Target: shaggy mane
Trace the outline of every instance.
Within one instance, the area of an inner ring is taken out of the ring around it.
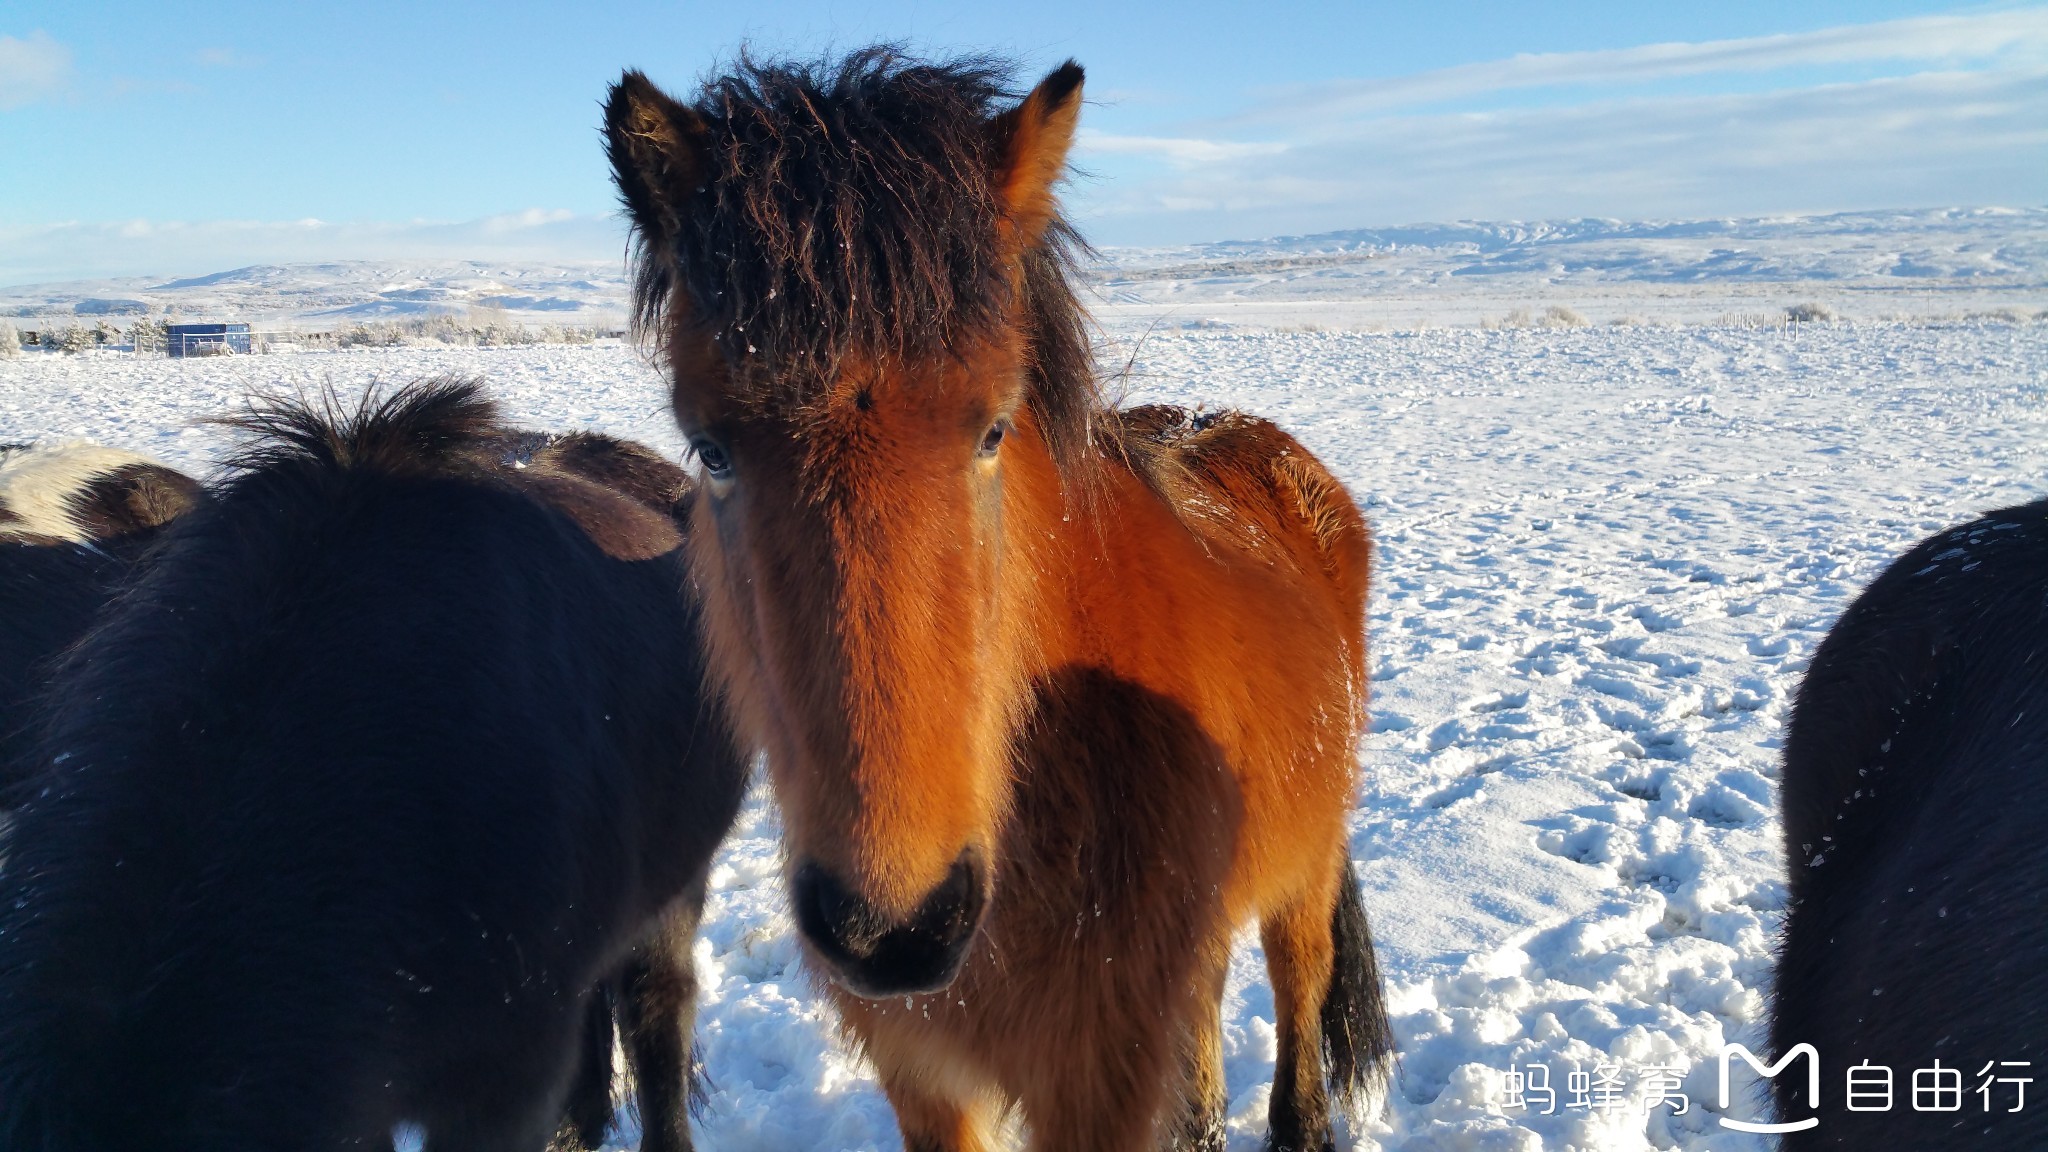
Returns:
[[[219,421],[248,435],[250,440],[226,462],[243,474],[296,468],[328,472],[359,470],[399,474],[437,473],[459,467],[479,443],[505,434],[498,406],[485,396],[481,380],[448,374],[409,383],[393,391],[372,388],[350,409],[330,386],[315,397],[271,395],[252,397],[244,414]]]
[[[1069,466],[1084,454],[1091,415],[1099,408],[1086,317],[1071,285],[1075,253],[1086,248],[1064,220],[1056,218],[1023,261],[1022,301],[1013,300],[993,176],[1001,158],[989,122],[1018,98],[1006,62],[978,56],[939,62],[919,61],[890,46],[876,46],[821,63],[763,62],[743,55],[730,74],[705,82],[691,107],[708,127],[700,187],[667,190],[680,208],[673,236],[653,236],[637,226],[633,295],[636,329],[660,335],[674,292],[685,292],[690,316],[713,333],[743,397],[803,404],[823,391],[849,351],[898,365],[950,354],[989,330],[1021,303],[1031,349],[1031,402],[1056,459]],[[615,153],[615,173],[630,162]]]

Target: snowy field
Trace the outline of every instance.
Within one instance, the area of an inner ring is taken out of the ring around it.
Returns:
[[[1387,976],[1402,1064],[1386,1109],[1350,1132],[1358,1149],[1764,1149],[1764,1140],[1719,1127],[1713,1062],[1726,1040],[1759,1047],[1771,949],[1784,898],[1775,809],[1781,724],[1809,652],[1857,589],[1911,541],[1978,512],[2048,492],[2048,324],[1818,325],[1798,330],[1697,327],[1351,333],[1159,327],[1138,348],[1123,386],[1130,398],[1241,406],[1275,418],[1326,459],[1364,505],[1381,543],[1372,617],[1374,717],[1352,839]],[[223,442],[193,420],[231,408],[250,387],[359,386],[451,371],[482,374],[522,420],[549,428],[594,427],[679,451],[656,375],[628,348],[544,348],[340,353],[195,361],[43,355],[0,361],[0,441],[88,436],[204,470]],[[836,1045],[826,1010],[808,988],[780,890],[774,810],[757,797],[719,860],[698,961],[706,992],[699,1032],[713,1087],[699,1132],[711,1150],[897,1149],[894,1125],[870,1074]],[[1273,1006],[1254,941],[1242,943],[1225,1007],[1233,1150],[1257,1148],[1274,1052]],[[1545,1065],[1558,1095],[1554,1116],[1506,1106],[1505,1073]],[[1622,1095],[1568,1108],[1567,1075],[1579,1068]],[[1643,1108],[1662,1067],[1691,1106]],[[1761,1119],[1746,1096],[1728,1114]]]

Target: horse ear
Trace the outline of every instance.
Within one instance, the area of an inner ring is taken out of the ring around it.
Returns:
[[[1071,59],[1047,75],[1018,106],[995,117],[991,125],[1000,159],[995,182],[1008,229],[1020,249],[1036,243],[1057,211],[1053,188],[1065,174],[1066,158],[1073,141],[1082,102],[1083,69]]]
[[[697,191],[706,174],[705,147],[709,129],[697,111],[670,98],[637,70],[629,70],[610,88],[606,109],[606,145],[615,181],[635,228],[653,252],[665,251],[679,232],[684,199]]]

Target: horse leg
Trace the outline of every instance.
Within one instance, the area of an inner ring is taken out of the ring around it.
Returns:
[[[1030,1152],[1136,1152],[1157,1147],[1160,1136],[1159,1114],[1173,1059],[1171,1036],[1159,1036],[1149,1045],[1137,1035],[1118,1036],[1098,1034],[1089,1038],[1096,1051],[1059,1054],[1060,1067],[1056,1074],[1045,1078],[1045,1088],[1022,1101]]]
[[[946,1096],[900,1071],[884,1068],[881,1072],[882,1085],[897,1119],[905,1152],[989,1152],[991,1147],[977,1107]]]
[[[1196,993],[1189,1006],[1189,1017],[1184,1030],[1181,1055],[1183,1077],[1180,1101],[1181,1114],[1165,1135],[1163,1147],[1173,1152],[1223,1152],[1227,1143],[1224,1123],[1227,1098],[1221,1048],[1221,1006],[1229,958],[1225,952],[1204,966],[1196,981]]]
[[[1029,1152],[1148,1152],[1158,1148],[1180,1116],[1166,1115],[1168,1094],[1179,1088],[1187,1039],[1194,1025],[1188,1000],[1207,961],[1185,954],[1144,956],[1135,948],[1096,971],[1077,971],[1059,994],[1072,999],[1064,1011],[1069,1025],[1042,1037],[1026,1078],[1016,1084],[1016,1095],[1029,1137]],[[1039,985],[1042,993],[1054,992],[1052,981]]]
[[[701,885],[679,902],[663,919],[651,937],[634,951],[620,983],[619,1020],[642,1123],[641,1152],[689,1152],[692,1146],[689,1124],[690,1104],[699,1088],[693,1046],[698,987],[694,970],[693,947],[706,896]]]
[[[551,1119],[523,1115],[515,1118],[479,1119],[438,1126],[429,1131],[424,1143],[425,1152],[544,1152],[551,1147],[556,1123]]]
[[[582,1152],[600,1147],[614,1117],[613,1088],[613,1050],[614,1038],[612,989],[602,987],[593,993],[586,1011],[577,1072],[565,1105],[562,1124],[551,1147],[555,1152]]]
[[[455,1098],[463,1101],[462,1108],[425,1117],[424,1152],[544,1152],[556,1137],[577,1066],[586,1008],[593,995],[575,1009],[566,1012],[531,1043],[489,1065],[472,1069],[474,1075]]]
[[[1321,1009],[1334,969],[1335,952],[1329,901],[1319,889],[1310,896],[1274,913],[1260,924],[1277,1017],[1277,1055],[1269,1108],[1268,1152],[1323,1152],[1333,1148],[1324,1068]]]

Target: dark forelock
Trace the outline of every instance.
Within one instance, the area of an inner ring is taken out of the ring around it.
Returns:
[[[684,198],[670,242],[641,233],[634,287],[636,320],[643,332],[660,330],[673,292],[682,292],[690,318],[713,334],[742,391],[803,401],[832,378],[847,352],[914,363],[954,352],[955,344],[995,325],[1012,306],[994,174],[1001,159],[989,121],[1017,98],[1008,63],[982,56],[928,63],[883,45],[822,62],[761,61],[744,55],[730,71],[703,84],[691,106],[707,127],[699,188],[670,190]],[[1096,399],[1084,314],[1071,288],[1071,263],[1080,239],[1057,218],[1042,242],[1025,257],[1022,287],[1031,352],[1032,398],[1056,457],[1070,463],[1086,440]]]
[[[692,317],[715,335],[739,375],[790,378],[823,374],[852,347],[924,355],[941,349],[949,333],[975,326],[1003,304],[1005,285],[996,240],[998,212],[990,176],[996,159],[985,123],[1006,95],[1006,69],[984,58],[922,64],[886,47],[863,50],[834,63],[761,62],[744,56],[730,73],[706,82],[693,105],[708,126],[705,179],[682,214],[672,253],[643,252],[635,300],[643,324],[660,319],[669,292],[686,290]]]

